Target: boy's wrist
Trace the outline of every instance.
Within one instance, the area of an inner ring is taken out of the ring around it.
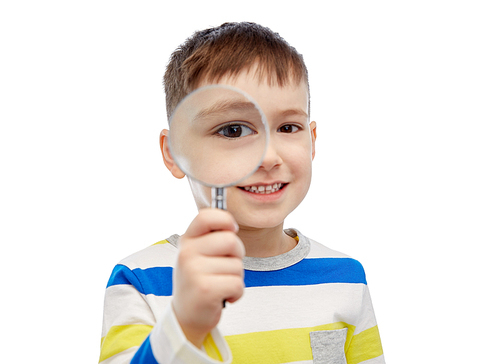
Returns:
[[[209,332],[201,332],[186,325],[181,322],[175,308],[174,304],[172,304],[172,311],[175,318],[186,339],[192,344],[196,347],[201,350],[203,345],[203,343]]]

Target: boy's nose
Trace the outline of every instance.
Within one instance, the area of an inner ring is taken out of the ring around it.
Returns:
[[[283,162],[283,161],[277,149],[274,147],[270,141],[260,167],[260,169],[264,170],[269,171],[276,167],[280,166]]]

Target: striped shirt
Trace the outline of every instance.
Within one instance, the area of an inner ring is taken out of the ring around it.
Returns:
[[[295,230],[286,231],[298,241],[295,248],[282,255],[266,258],[244,257],[244,273],[245,291],[242,298],[224,309],[219,324],[206,338],[201,351],[185,338],[171,307],[173,270],[176,262],[179,235],[174,235],[122,260],[113,270],[106,289],[100,363],[104,364],[139,363],[149,364],[214,363],[276,364],[291,363],[299,364],[348,363],[378,364],[385,363],[378,330],[362,265],[357,261],[307,238]]]

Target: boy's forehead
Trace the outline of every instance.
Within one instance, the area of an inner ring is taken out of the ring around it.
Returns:
[[[203,79],[198,83],[197,88],[213,84],[223,84],[238,88],[246,93],[258,103],[261,108],[266,108],[268,112],[279,113],[286,115],[300,114],[307,117],[309,113],[309,91],[305,78],[298,81],[290,76],[288,81],[280,87],[272,73],[262,73],[258,67],[255,65],[250,68],[245,69],[236,74],[227,74],[216,80]]]

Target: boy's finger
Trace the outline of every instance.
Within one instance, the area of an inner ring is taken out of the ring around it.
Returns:
[[[243,244],[235,233],[227,231],[216,231],[193,240],[196,245],[196,249],[200,254],[208,256],[225,256],[236,257],[242,259],[245,254],[245,249]]]
[[[217,275],[232,275],[237,276],[242,278],[244,275],[242,259],[231,257],[210,257],[205,263],[204,267],[204,271],[206,274]]]
[[[226,275],[222,276],[216,276],[212,277],[213,286],[218,291],[214,294],[222,298],[220,301],[226,301],[232,303],[238,300],[243,295],[245,286],[243,280],[239,277],[231,275]],[[219,301],[219,299],[216,300]]]
[[[229,212],[219,209],[202,209],[189,226],[184,236],[189,237],[197,237],[213,231],[228,230],[236,233],[239,228],[234,218]]]

